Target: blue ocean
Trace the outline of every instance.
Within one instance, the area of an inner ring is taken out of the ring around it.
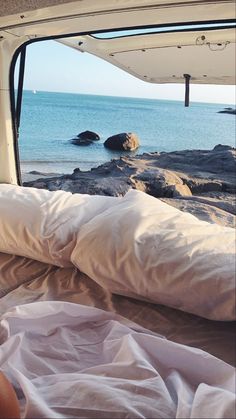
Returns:
[[[211,149],[218,143],[235,146],[235,119],[233,115],[217,113],[228,105],[217,104],[192,103],[188,109],[184,107],[183,102],[133,98],[89,95],[62,93],[24,91],[19,142],[20,157],[23,171],[35,170],[44,172],[65,173],[72,173],[74,168],[78,167],[82,170],[88,170],[114,158],[118,158],[122,153],[107,150],[103,145],[104,141],[110,136],[122,132],[134,132],[139,136],[140,146],[138,150],[127,154],[133,155],[157,151],[170,151],[186,149]],[[100,135],[101,140],[89,146],[76,146],[69,141],[79,133],[86,130],[94,131]]]

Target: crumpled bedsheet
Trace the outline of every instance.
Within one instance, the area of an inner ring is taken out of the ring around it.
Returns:
[[[236,331],[235,322],[213,321],[162,305],[153,304],[135,299],[113,294],[100,286],[90,278],[75,268],[62,268],[18,256],[0,253],[0,316],[16,306],[41,301],[62,301],[90,306],[118,314],[154,332],[165,336],[172,341],[182,344],[199,348],[234,366],[236,365]]]
[[[175,343],[153,333],[113,313],[72,303],[43,301],[16,307],[5,313],[0,319],[0,368],[8,377],[14,386],[20,401],[22,417],[27,418],[191,418],[235,418],[235,373],[234,368],[209,354],[200,350]]]

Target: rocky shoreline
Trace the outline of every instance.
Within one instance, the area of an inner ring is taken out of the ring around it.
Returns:
[[[48,189],[52,191],[59,190],[69,191],[73,193],[82,193],[113,196],[123,196],[130,189],[136,189],[141,190],[168,203],[184,211],[190,212],[201,219],[223,225],[235,226],[235,219],[236,209],[235,204],[236,182],[236,149],[226,145],[216,145],[213,150],[187,150],[171,152],[165,152],[147,153],[133,157],[123,157],[111,161],[89,171],[83,172],[77,167],[72,174],[49,177],[42,177],[34,181],[24,182],[24,186]]]

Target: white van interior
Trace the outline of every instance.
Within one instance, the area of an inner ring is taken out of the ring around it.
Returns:
[[[143,192],[131,190],[123,197],[94,196],[26,187],[22,187],[18,146],[26,48],[30,43],[53,39],[81,53],[86,52],[101,58],[142,80],[152,83],[183,83],[185,87],[184,105],[189,107],[189,90],[192,84],[235,85],[235,3],[230,0],[140,0],[10,1],[0,4],[0,371],[7,377],[14,389],[19,405],[21,417],[86,418],[235,418],[235,230],[231,227],[203,221]],[[19,62],[18,85],[13,81],[17,58]]]

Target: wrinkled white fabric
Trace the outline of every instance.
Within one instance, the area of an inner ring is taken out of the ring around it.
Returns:
[[[119,314],[152,331],[165,336],[172,341],[201,349],[232,365],[236,365],[236,330],[234,322],[219,322],[213,321],[162,305],[152,304],[147,302],[110,293],[107,289],[101,287],[86,275],[82,273],[74,267],[62,268],[21,257],[0,253],[0,315],[18,305],[26,304],[38,301],[65,301],[94,307]]]
[[[0,184],[0,251],[3,252],[27,257],[44,262],[60,266],[71,266],[70,257],[76,241],[76,238],[82,225],[87,222],[101,212],[110,207],[116,198],[99,196],[92,196],[84,194],[73,194],[63,191],[57,191],[53,192],[41,189],[21,187],[14,185]]]
[[[15,308],[3,315],[0,322],[0,368],[13,383],[20,401],[22,417],[27,418],[132,418],[233,418],[235,413],[234,404],[235,379],[234,368],[203,351],[171,342],[148,331],[114,314],[97,309],[69,303],[53,302],[39,302]]]
[[[225,227],[199,220],[195,217],[170,206],[165,203],[142,192],[133,190],[127,193],[125,197],[116,201],[114,205],[97,216],[82,227],[78,235],[78,239],[71,258],[72,262],[82,271],[103,287],[114,293],[147,300],[169,306],[215,320],[235,320],[235,229]]]

